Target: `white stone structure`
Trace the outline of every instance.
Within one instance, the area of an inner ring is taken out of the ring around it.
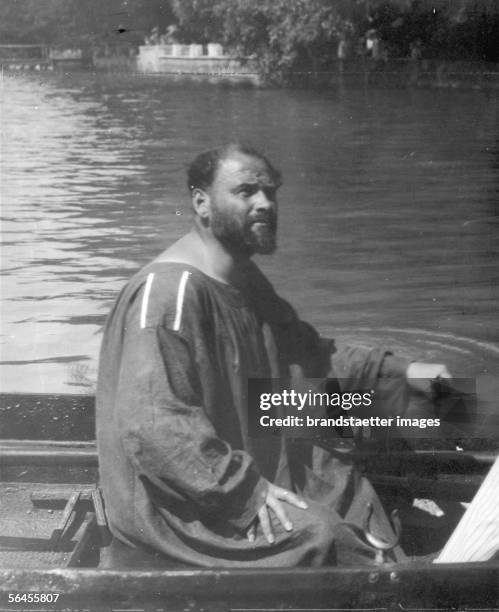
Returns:
[[[137,57],[137,68],[140,72],[169,74],[196,77],[203,76],[215,79],[222,79],[232,81],[247,81],[259,84],[259,79],[255,67],[251,61],[241,61],[224,53],[223,46],[214,42],[207,45],[194,44],[188,45],[175,44],[159,45],[146,45],[139,47],[139,53]]]

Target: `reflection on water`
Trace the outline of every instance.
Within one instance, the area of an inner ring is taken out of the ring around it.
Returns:
[[[116,293],[135,269],[150,259],[189,227],[189,207],[184,184],[185,166],[197,152],[235,138],[248,139],[263,148],[283,171],[285,182],[280,195],[280,252],[259,261],[281,292],[292,301],[301,314],[325,332],[353,342],[381,342],[407,353],[447,360],[461,376],[496,371],[499,363],[498,296],[498,156],[497,93],[409,90],[268,91],[173,83],[159,78],[81,74],[4,77],[1,83],[1,195],[3,220],[1,377],[5,391],[85,391],[93,384],[102,323]]]

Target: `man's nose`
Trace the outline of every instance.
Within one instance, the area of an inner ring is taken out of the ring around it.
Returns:
[[[259,190],[254,196],[254,206],[256,210],[267,210],[271,209],[275,207],[275,201],[268,195],[263,190]]]

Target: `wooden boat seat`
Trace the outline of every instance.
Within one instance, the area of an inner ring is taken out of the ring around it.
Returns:
[[[82,565],[96,565],[97,560],[92,563],[91,557],[98,558],[99,541],[103,530],[99,529],[98,518],[90,503],[92,489],[88,489],[88,493],[82,488],[73,492],[68,486],[48,485],[38,483],[0,483],[0,522],[2,529],[0,536],[0,568],[27,568],[78,567]]]

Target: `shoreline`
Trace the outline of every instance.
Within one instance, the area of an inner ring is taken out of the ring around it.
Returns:
[[[140,70],[137,57],[122,58],[124,57],[94,57],[93,65],[82,66],[70,65],[42,65],[38,62],[0,62],[0,69],[2,77],[27,72],[92,72],[99,74],[133,75],[143,78],[162,78],[166,80],[198,82],[204,84],[265,89],[332,89],[340,87],[375,87],[401,89],[441,89],[478,90],[482,91],[499,89],[499,64],[492,64],[483,62],[435,60],[425,60],[415,63],[409,59],[369,60],[363,58],[347,63],[342,67],[338,64],[335,70],[319,71],[308,70],[296,71],[281,84],[277,84],[264,79],[257,74],[256,70],[232,71],[214,71],[202,73],[195,69],[189,70],[188,60],[182,58],[182,63],[176,67],[174,60],[170,61],[167,70]]]

